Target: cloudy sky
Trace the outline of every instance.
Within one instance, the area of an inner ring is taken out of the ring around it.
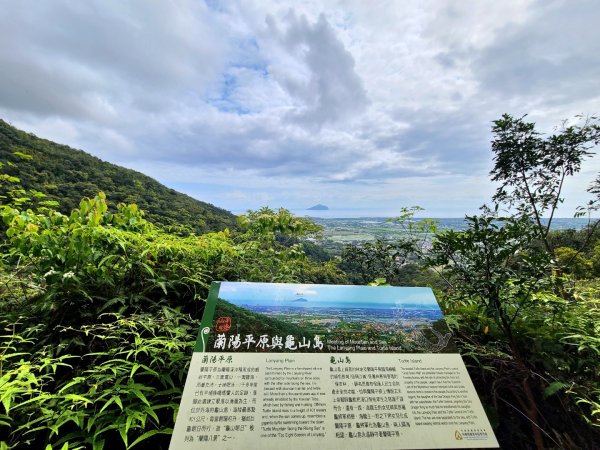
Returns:
[[[488,201],[494,190],[487,177],[492,165],[490,125],[504,113],[526,115],[548,133],[563,120],[578,114],[600,113],[600,6],[597,0],[581,1],[304,1],[300,2],[191,0],[155,1],[34,1],[0,0],[0,118],[39,136],[83,150],[111,162],[141,171],[180,191],[235,212],[266,206],[285,207],[304,214],[306,208],[320,202],[330,207],[329,216],[396,215],[402,206],[421,205],[429,216],[460,217]],[[585,188],[600,170],[599,157],[586,163],[582,174],[567,185],[567,200],[559,215],[571,216],[576,205],[586,202]]]

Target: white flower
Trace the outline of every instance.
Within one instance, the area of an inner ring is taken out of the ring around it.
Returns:
[[[52,269],[50,270],[43,275],[44,278],[51,276],[57,273],[59,273],[53,269]]]

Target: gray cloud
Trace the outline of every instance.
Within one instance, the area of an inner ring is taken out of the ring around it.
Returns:
[[[325,143],[301,133],[288,132],[285,128],[281,129],[276,121],[255,120],[249,123],[245,120],[243,126],[227,128],[218,123],[199,121],[173,129],[166,133],[160,131],[151,133],[140,140],[147,149],[146,157],[159,161],[167,159],[171,162],[183,164],[206,165],[220,169],[234,168],[240,170],[248,170],[268,176],[288,175],[298,177],[327,177],[347,165],[347,161],[341,160],[340,148],[335,142]],[[350,150],[346,149],[345,156],[349,155]]]
[[[482,88],[508,98],[514,97],[535,98],[554,105],[574,102],[590,96],[598,96],[598,81],[600,77],[600,27],[598,27],[598,3],[592,0],[573,2],[539,2],[538,7],[526,22],[508,25],[498,33],[498,38],[485,48],[473,61],[473,68],[482,84]]]
[[[0,98],[2,106],[44,115],[69,116],[76,119],[102,120],[106,122],[119,120],[119,108],[153,112],[163,111],[169,95],[177,95],[182,87],[193,86],[200,91],[204,84],[219,73],[219,66],[226,49],[215,27],[201,18],[205,13],[202,3],[185,1],[173,4],[157,2],[108,2],[100,1],[80,2],[58,1],[51,4],[18,2],[13,4],[9,14],[0,15],[0,24],[4,37],[0,42]]]
[[[274,77],[289,94],[300,102],[300,106],[292,111],[289,117],[294,121],[301,124],[320,127],[325,124],[358,115],[363,112],[368,102],[366,92],[362,81],[355,71],[355,62],[352,56],[346,49],[325,17],[322,13],[315,24],[310,24],[305,16],[299,17],[291,10],[284,22],[288,27],[283,32],[272,16],[267,16],[266,22],[273,38],[284,46],[289,55],[303,66],[306,75],[298,78],[298,73],[281,72]]]
[[[488,120],[485,114],[473,111],[463,111],[453,114],[418,114],[414,121],[420,125],[412,128],[402,137],[403,146],[414,156],[419,155],[423,158],[427,156],[437,162],[436,167],[439,171],[445,174],[461,174],[484,173],[489,169],[490,153],[489,149],[491,120],[497,117],[491,116]]]

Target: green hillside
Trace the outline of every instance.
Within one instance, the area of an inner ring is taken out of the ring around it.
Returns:
[[[155,180],[138,172],[105,162],[84,152],[40,138],[15,128],[4,121],[0,120],[0,160],[18,162],[18,174],[15,168],[13,174],[19,177],[23,186],[27,189],[35,189],[47,194],[47,199],[59,201],[60,211],[68,213],[77,206],[83,196],[93,197],[100,191],[105,192],[111,203],[136,203],[146,214],[146,218],[152,222],[163,226],[180,225],[188,226],[197,233],[236,227],[235,216],[225,210],[197,200],[164,186]],[[31,155],[34,159],[24,161],[12,155],[16,151]],[[11,168],[7,167],[7,172],[11,173]]]
[[[284,321],[279,318],[257,313],[245,308],[234,305],[231,303],[219,298],[214,315],[215,320],[219,317],[231,317],[233,326],[229,335],[239,333],[243,338],[247,335],[253,335],[258,341],[258,336],[262,335],[275,336],[281,336],[285,340],[286,335],[293,335],[298,342],[303,338],[310,340],[314,338],[314,334],[298,325]],[[209,337],[207,348],[210,350],[214,349],[215,331]],[[263,350],[257,346],[253,345],[248,351],[261,352]],[[292,352],[294,351],[279,348],[278,352]],[[235,351],[228,348],[221,351]],[[316,351],[312,347],[307,351]]]

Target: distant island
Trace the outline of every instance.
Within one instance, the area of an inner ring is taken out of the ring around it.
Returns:
[[[317,204],[309,208],[306,209],[309,210],[329,210],[329,208],[325,205],[321,204]]]

